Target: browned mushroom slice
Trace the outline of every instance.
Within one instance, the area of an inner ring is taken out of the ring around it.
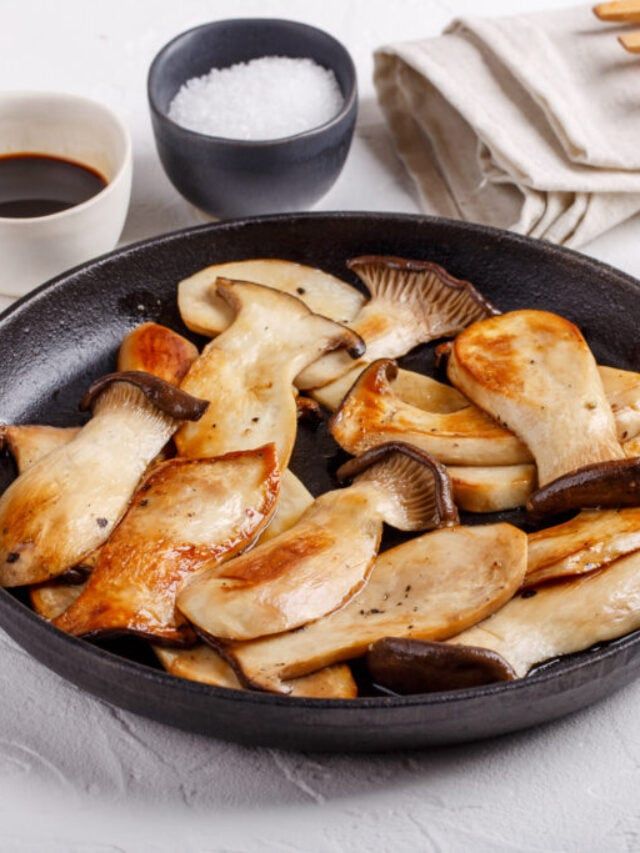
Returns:
[[[477,513],[488,513],[514,509],[525,505],[536,486],[536,469],[534,464],[477,467],[467,466],[448,466],[447,470],[451,478],[455,503],[460,509]]]
[[[239,690],[245,689],[232,668],[218,653],[203,643],[190,649],[180,649],[156,648],[156,654],[169,674],[186,679],[211,685]],[[357,687],[350,669],[348,665],[342,664],[324,668],[316,673],[289,681],[290,695],[311,698],[355,698],[357,694]]]
[[[534,665],[556,657],[586,649],[597,643],[617,638],[640,628],[640,551],[617,560],[602,570],[562,582],[530,590],[515,598],[488,619],[450,640],[452,644],[479,647],[498,653],[509,663],[518,677],[525,676]]]
[[[613,413],[616,424],[618,439],[623,442],[637,437],[640,432],[640,374],[634,372],[599,365],[599,371],[605,392]]]
[[[415,261],[389,256],[363,256],[349,261],[347,266],[357,274],[369,291],[371,298],[349,325],[367,343],[366,361],[382,358],[394,358],[405,354],[419,344],[454,334],[476,320],[494,314],[495,310],[469,282],[454,278],[445,269],[430,261]],[[327,355],[308,367],[296,377],[296,385],[301,389],[316,389],[334,381],[352,369],[353,364],[342,351]]]
[[[395,377],[391,382],[393,390],[397,397],[405,403],[430,412],[450,413],[473,405],[458,390],[449,385],[437,381],[425,375],[399,368]],[[337,409],[367,366],[360,363],[337,380],[311,392],[314,399],[331,412]]]
[[[372,645],[367,654],[367,666],[374,682],[399,694],[414,694],[470,688],[497,682],[513,680],[516,676],[514,670],[500,655],[486,649],[442,643],[389,637],[378,641]]]
[[[327,665],[363,655],[371,643],[388,636],[441,640],[454,636],[497,610],[511,598],[521,584],[526,568],[526,534],[511,525],[498,524],[470,527],[455,527],[425,534],[379,555],[366,587],[342,608],[296,631],[248,643],[235,643],[224,648],[223,654],[232,661],[243,679],[254,687],[275,692],[288,692],[286,680],[317,670]]]
[[[456,523],[457,513],[451,498],[450,485],[444,468],[425,455],[401,444],[381,447],[345,465],[338,474],[355,479],[351,487],[326,493],[317,499],[294,527],[222,568],[214,567],[195,579],[178,597],[178,607],[205,634],[217,638],[246,640],[295,628],[334,610],[354,595],[366,581],[378,550],[384,521],[399,529],[410,531]]]
[[[85,584],[73,584],[51,581],[51,582],[31,587],[29,591],[30,601],[36,613],[49,621],[53,620],[62,614],[82,593]]]
[[[41,425],[0,425],[0,446],[5,446],[11,453],[15,460],[19,473],[23,472],[49,453],[67,444],[79,434],[81,428],[73,427],[65,427],[61,428]]]
[[[255,259],[217,264],[207,267],[180,282],[178,286],[178,306],[184,324],[193,331],[212,338],[226,329],[234,320],[234,309],[216,293],[216,279],[221,278],[252,282],[282,291],[300,299],[314,312],[340,323],[347,323],[355,317],[365,300],[362,294],[354,287],[323,271],[290,261],[277,259]]]
[[[286,467],[292,450],[297,428],[296,406],[292,381],[301,368],[329,349],[346,345],[353,354],[360,354],[363,346],[359,338],[348,329],[311,312],[299,299],[264,286],[218,279],[218,292],[237,312],[235,320],[227,330],[209,344],[190,369],[181,386],[184,390],[212,401],[206,414],[199,422],[181,429],[176,436],[179,454],[192,457],[218,456],[231,450],[251,448],[272,442],[276,443],[281,469]]]
[[[167,327],[151,322],[139,325],[126,335],[119,349],[117,369],[121,371],[146,371],[176,386],[183,379],[192,363],[198,356],[198,351],[194,344]]]
[[[357,453],[387,441],[399,439],[430,453],[445,464],[486,466],[519,464],[531,460],[530,452],[516,437],[473,405],[450,413],[428,412],[405,403],[395,394],[391,383],[398,369],[391,360],[382,359],[373,363],[362,373],[336,413],[331,418],[329,428],[337,443],[350,453]]]
[[[509,427],[527,444],[537,462],[539,490],[531,496],[528,506],[536,512],[555,512],[576,507],[629,505],[638,503],[640,495],[640,461],[627,458],[617,438],[615,423],[593,355],[578,328],[562,317],[543,311],[524,310],[513,312],[476,323],[456,337],[448,363],[448,374],[454,385],[490,414]]]
[[[314,498],[302,483],[290,470],[286,469],[282,474],[280,493],[276,510],[271,522],[262,534],[259,541],[262,543],[272,539],[294,526],[314,502]]]
[[[163,447],[178,426],[177,416],[197,417],[206,404],[148,374],[112,374],[108,382],[100,380],[90,390],[86,401],[94,407],[94,416],[71,441],[48,453],[17,478],[0,497],[0,584],[10,586],[41,582],[64,573],[106,540],[124,512],[138,482],[149,463]]]
[[[125,632],[168,643],[182,644],[195,642],[193,632],[175,606],[176,597],[183,585],[205,565],[219,565],[248,547],[269,521],[276,505],[279,485],[279,475],[274,445],[255,450],[232,453],[220,458],[203,460],[175,459],[158,466],[138,489],[125,516],[101,551],[97,564],[79,598],[54,623],[68,633],[80,636],[92,636]]]
[[[631,508],[622,510],[584,511],[570,521],[530,534],[529,539],[527,575],[523,587],[534,587],[541,583],[595,571],[623,556],[640,549],[640,509]]]

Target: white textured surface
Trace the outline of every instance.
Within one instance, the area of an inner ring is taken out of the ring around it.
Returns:
[[[0,850],[46,853],[90,853],[178,851],[399,851],[577,851],[640,851],[640,682],[599,705],[554,725],[490,742],[425,753],[374,757],[310,756],[242,748],[179,733],[113,709],[83,694],[40,666],[3,636],[0,641]],[[64,0],[0,0],[0,77],[2,88],[53,88],[89,94],[121,110],[133,131],[135,151],[134,200],[124,236],[129,241],[192,224],[196,217],[165,179],[154,152],[145,101],[144,76],[153,53],[176,32],[206,20],[233,16],[270,15],[298,18],[331,30],[351,48],[359,70],[362,102],[358,134],[343,176],[319,207],[415,211],[410,187],[392,153],[372,97],[370,52],[380,43],[439,31],[455,13],[505,13],[514,9],[513,1],[435,0],[324,0],[315,4],[281,0],[134,0]],[[589,252],[640,277],[640,222],[635,220],[590,246]],[[555,5],[529,0],[527,7]]]

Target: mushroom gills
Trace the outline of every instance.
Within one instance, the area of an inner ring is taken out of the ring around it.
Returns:
[[[171,460],[153,470],[137,491],[125,516],[101,551],[96,565],[79,597],[54,623],[58,628],[76,636],[97,636],[122,633],[132,633],[159,642],[181,645],[194,644],[196,635],[176,608],[176,595],[206,565],[219,565],[250,546],[270,519],[275,509],[279,487],[279,474],[274,444],[253,451],[240,451],[215,459],[192,460],[179,458]]]
[[[292,382],[299,370],[329,349],[346,346],[354,356],[362,353],[363,342],[347,328],[313,313],[299,300],[288,294],[261,285],[218,279],[217,292],[236,312],[235,321],[218,337],[211,341],[192,365],[181,385],[182,389],[211,401],[209,408],[198,424],[184,425],[175,436],[179,455],[194,457],[216,456],[234,450],[247,449],[272,442],[276,443],[281,469],[287,466],[295,439],[297,427],[296,406]]]
[[[187,327],[198,334],[213,337],[224,331],[234,320],[234,310],[216,291],[216,280],[220,278],[253,282],[287,293],[301,300],[313,311],[339,323],[347,323],[355,317],[365,301],[364,296],[354,287],[323,271],[290,261],[277,259],[256,259],[217,264],[207,267],[184,279],[178,284],[178,307],[183,321]]]
[[[172,649],[156,647],[155,651],[161,663],[169,674],[190,680],[215,686],[239,690],[246,689],[239,680],[233,669],[215,650],[204,644],[200,644],[190,649]],[[313,674],[292,680],[289,684],[290,695],[311,698],[320,698],[347,699],[357,697],[358,690],[349,666],[345,664],[340,664],[320,670]]]
[[[526,535],[513,525],[503,524],[446,528],[425,534],[387,551],[378,557],[365,587],[342,608],[295,631],[247,643],[234,643],[223,647],[222,654],[231,661],[244,682],[256,688],[274,692],[288,692],[286,680],[312,672],[331,664],[362,656],[373,642],[388,636],[441,640],[454,636],[497,610],[509,600],[521,585],[526,569]]]
[[[412,531],[457,523],[457,513],[451,497],[450,484],[444,468],[428,457],[402,444],[382,447],[344,465],[337,474],[355,480],[350,487],[326,493],[319,497],[292,528],[223,567],[214,566],[202,573],[178,596],[178,607],[205,636],[225,640],[246,640],[293,629],[333,611],[349,600],[365,584],[378,550],[384,521],[401,530]]]
[[[528,541],[528,564],[527,573],[523,586],[529,588],[568,577],[593,572],[621,557],[640,550],[640,509],[631,508],[616,510],[586,510],[567,522],[529,534]]]
[[[415,640],[403,638],[388,637],[377,641],[370,647],[366,659],[367,667],[374,683],[399,694],[418,694],[459,689],[467,689],[501,681],[510,681],[516,677],[513,668],[499,655],[486,649],[468,646],[457,646],[445,643]]]
[[[528,446],[537,464],[539,488],[530,498],[528,507],[537,512],[555,512],[573,508],[601,505],[614,506],[628,500],[627,493],[636,479],[640,482],[640,461],[626,458],[617,436],[615,423],[593,355],[578,328],[562,317],[545,311],[522,310],[481,321],[456,336],[448,362],[448,375],[454,385],[488,413],[511,428]],[[640,488],[635,490],[631,500],[637,502]],[[616,480],[622,488],[615,488]]]
[[[125,510],[137,484],[151,460],[159,453],[178,426],[177,418],[157,408],[159,398],[168,410],[196,417],[206,404],[148,374],[113,374],[107,382],[100,380],[89,390],[87,400],[94,410],[93,417],[72,440],[40,458],[11,484],[0,498],[0,583],[4,586],[16,586],[44,581],[62,574],[106,541]]]
[[[513,669],[517,677],[523,677],[536,665],[557,657],[587,649],[597,643],[615,639],[640,628],[640,552],[634,552],[615,561],[599,571],[528,591],[512,600],[496,613],[481,623],[449,640],[452,644],[478,647],[498,653]]]
[[[341,447],[351,453],[358,453],[389,440],[399,439],[430,453],[445,464],[463,466],[484,466],[521,464],[531,461],[531,455],[526,446],[516,437],[475,406],[469,406],[448,413],[428,412],[406,403],[395,393],[392,383],[397,373],[397,366],[389,359],[379,359],[364,370],[329,423],[330,432]]]
[[[198,356],[198,351],[195,345],[182,336],[165,326],[150,321],[136,327],[126,335],[119,349],[117,367],[117,371],[142,371],[153,374],[171,384],[178,385],[187,373],[189,368]]]
[[[362,256],[349,261],[347,265],[365,285],[372,296],[349,325],[366,343],[365,362],[384,357],[393,358],[404,355],[419,344],[455,334],[477,319],[493,315],[496,311],[469,282],[457,279],[437,264],[427,261],[418,261],[389,256]],[[354,366],[341,351],[324,356],[297,376],[295,385],[302,390],[320,388],[338,379]]]

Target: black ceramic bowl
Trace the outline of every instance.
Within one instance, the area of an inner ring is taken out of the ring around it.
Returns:
[[[329,190],[341,171],[351,144],[357,112],[357,85],[355,68],[348,52],[336,39],[319,29],[297,22],[267,18],[225,20],[199,26],[176,37],[157,54],[148,73],[148,95],[157,149],[166,173],[178,191],[198,208],[215,217],[225,217],[308,209]],[[267,55],[310,58],[334,72],[345,99],[343,107],[333,119],[314,129],[281,139],[262,141],[243,141],[210,136],[181,127],[168,117],[169,105],[182,84],[192,77],[205,75],[212,67],[225,67]]]
[[[344,262],[355,255],[382,253],[435,260],[460,278],[470,279],[502,310],[527,307],[555,310],[581,326],[600,363],[638,370],[640,359],[637,331],[640,320],[640,284],[631,277],[575,253],[489,228],[422,217],[381,214],[316,214],[268,217],[211,225],[163,236],[126,248],[65,274],[12,306],[0,319],[0,422],[78,424],[78,401],[91,380],[114,368],[117,349],[126,332],[144,320],[156,320],[186,334],[176,307],[176,282],[208,264],[254,257],[281,257],[320,267],[357,285]],[[19,592],[0,590],[0,625],[25,649],[64,678],[114,705],[182,729],[246,743],[310,750],[352,751],[423,747],[496,735],[557,718],[606,696],[640,673],[640,632],[594,649],[549,663],[525,679],[467,690],[401,697],[376,694],[352,700],[307,699],[221,689],[178,679],[162,672],[146,644],[131,640],[112,641],[100,647],[64,634],[32,613]],[[301,423],[291,467],[315,495],[332,487],[336,448],[325,428]],[[416,349],[403,363],[416,371],[433,372],[433,345]],[[5,485],[13,474],[8,457],[0,466]],[[518,513],[502,513],[498,517],[522,524]],[[465,521],[479,523],[495,520],[497,516],[476,516]],[[48,696],[42,694],[41,705],[45,714]]]

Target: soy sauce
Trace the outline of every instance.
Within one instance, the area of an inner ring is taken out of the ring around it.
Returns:
[[[82,164],[53,156],[32,153],[0,155],[0,217],[29,218],[44,216],[64,211],[89,199],[105,188],[107,182],[96,170]]]

